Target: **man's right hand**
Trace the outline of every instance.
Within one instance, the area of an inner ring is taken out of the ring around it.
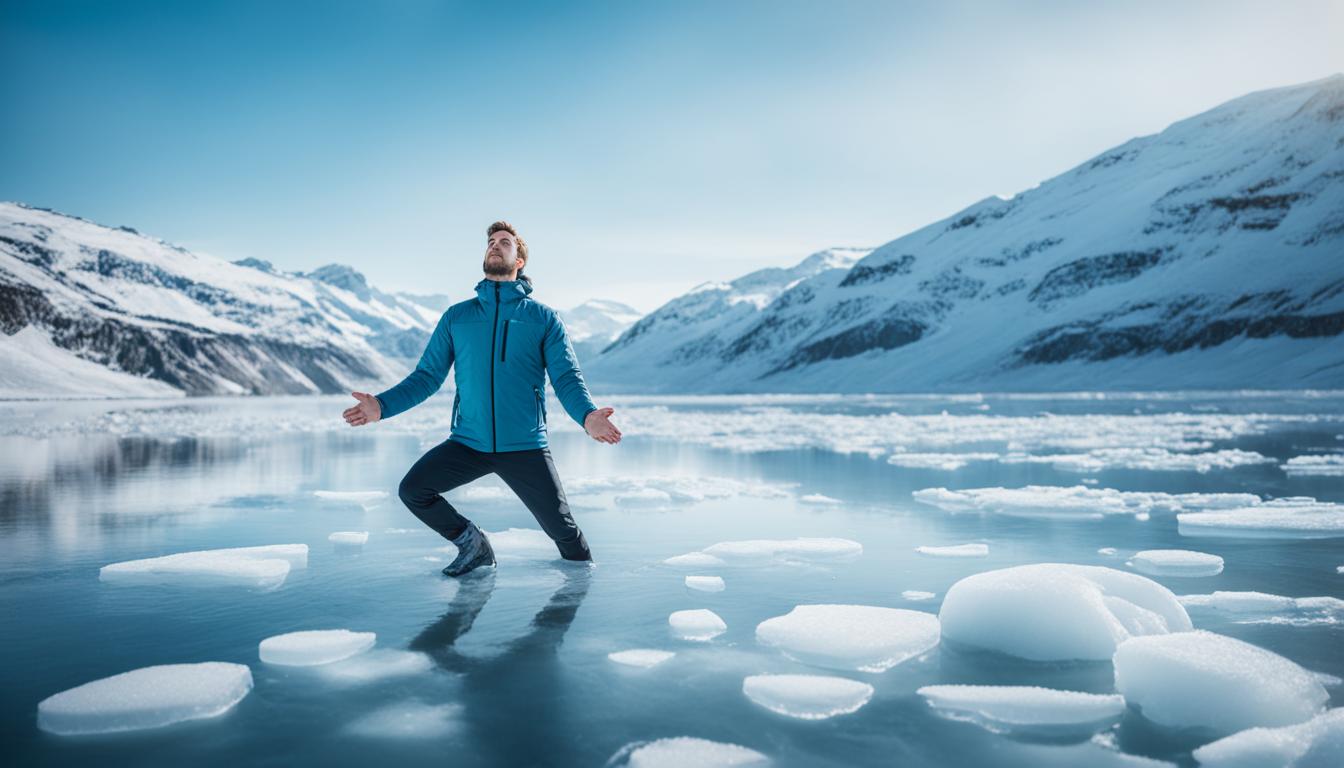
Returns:
[[[359,426],[381,420],[381,407],[377,398],[367,393],[357,392],[350,393],[358,400],[358,404],[343,411],[343,417],[350,426]]]

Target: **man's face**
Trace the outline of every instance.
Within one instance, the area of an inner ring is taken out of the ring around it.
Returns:
[[[509,232],[502,230],[491,234],[488,240],[486,253],[483,265],[484,272],[488,275],[497,276],[507,276],[513,274],[517,268],[521,268],[525,262],[518,260],[516,245],[516,238]]]

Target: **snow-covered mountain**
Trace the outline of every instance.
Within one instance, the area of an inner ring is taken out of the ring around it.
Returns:
[[[627,328],[641,318],[641,312],[627,305],[611,300],[591,299],[571,309],[559,312],[579,360],[583,363],[594,358]]]
[[[882,246],[847,269],[824,269],[797,281],[763,280],[772,288],[756,293],[744,285],[763,273],[754,273],[730,284],[700,286],[638,321],[585,370],[589,383],[604,391],[706,392],[831,391],[864,392],[1107,389],[1344,387],[1344,74],[1304,84],[1253,93],[1176,123],[1158,134],[1131,140],[1010,199],[993,197]]]
[[[331,264],[308,275],[280,273],[258,259],[234,263],[188,251],[126,228],[113,229],[75,217],[13,203],[0,203],[0,356],[0,396],[168,394],[265,394],[334,393],[396,379],[406,371],[401,359],[419,355],[442,310],[430,305],[446,298],[386,294],[368,286],[362,275],[347,267]],[[92,377],[92,364],[106,369]]]

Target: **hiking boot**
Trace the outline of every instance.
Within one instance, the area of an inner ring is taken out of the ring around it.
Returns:
[[[496,560],[493,550],[485,534],[473,522],[469,522],[467,528],[456,537],[451,540],[458,549],[457,557],[447,566],[442,569],[442,574],[453,577],[459,577],[479,567],[496,565]]]

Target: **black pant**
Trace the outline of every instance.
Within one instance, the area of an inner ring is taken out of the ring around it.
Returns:
[[[446,538],[451,539],[462,533],[470,522],[439,494],[468,483],[492,472],[502,478],[535,517],[543,530],[556,544],[562,557],[569,560],[590,560],[591,556],[587,542],[572,516],[556,469],[548,448],[492,453],[479,451],[450,439],[431,449],[414,464],[399,485],[399,497],[421,521]]]

